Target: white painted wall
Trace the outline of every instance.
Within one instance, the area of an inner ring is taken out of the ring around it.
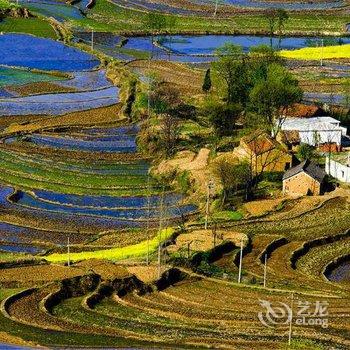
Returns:
[[[327,156],[326,161],[326,165],[325,167],[326,173],[332,176],[338,180],[342,182],[350,183],[350,166],[345,165],[328,158]]]
[[[340,146],[341,145],[342,131],[340,130],[309,130],[305,131],[300,129],[299,134],[301,142],[301,143],[305,143],[314,146],[327,143],[334,143]]]

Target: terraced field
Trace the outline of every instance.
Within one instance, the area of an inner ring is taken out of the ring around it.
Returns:
[[[214,13],[217,4],[218,5],[216,12],[220,14],[224,13],[225,11],[231,13],[238,9],[244,9],[257,10],[273,8],[282,8],[290,11],[313,10],[330,10],[340,8],[347,5],[347,1],[322,1],[308,2],[286,1],[267,1],[259,0],[255,1],[249,0],[220,0],[216,2],[215,0],[204,0],[200,1],[196,0],[182,0],[175,3],[168,0],[160,0],[152,1],[148,0],[144,1],[138,0],[114,0],[113,3],[129,8],[143,10],[163,12],[171,14],[193,16],[197,14],[210,16],[209,15]]]
[[[176,191],[174,186],[152,176],[150,169],[157,162],[141,153],[136,139],[147,116],[124,116],[125,102],[133,99],[129,84],[138,78],[134,93],[142,92],[145,75],[154,69],[164,81],[179,88],[187,101],[203,97],[202,84],[205,70],[215,58],[215,50],[226,42],[241,45],[246,53],[258,44],[270,44],[291,58],[287,63],[305,87],[304,99],[342,105],[345,93],[340,88],[336,94],[322,89],[325,79],[346,79],[349,69],[347,56],[323,56],[320,69],[320,35],[335,35],[341,45],[323,49],[323,54],[337,50],[347,53],[348,1],[280,1],[220,0],[214,16],[216,2],[191,0],[111,0],[65,2],[58,0],[20,1],[35,17],[8,17],[0,24],[0,67],[0,349],[6,343],[37,347],[61,348],[214,349],[294,349],[321,350],[350,348],[349,218],[350,198],[348,190],[339,189],[324,196],[290,199],[258,200],[247,204],[242,212],[234,208],[216,214],[216,225],[209,217],[209,230],[203,230],[203,200],[195,195],[188,197]],[[284,28],[286,36],[269,38],[264,10],[279,6],[289,11],[290,18]],[[151,33],[144,25],[149,19],[148,11],[166,13],[174,20],[173,26]],[[327,305],[327,315],[320,316],[323,323],[300,324],[300,307],[310,306],[303,321],[312,321],[318,303]],[[312,72],[318,88],[307,89]],[[12,24],[15,32],[29,32],[35,35],[7,33]],[[318,47],[295,52],[310,45]],[[242,274],[238,273],[242,253]],[[28,27],[38,24],[37,32]],[[202,35],[222,32],[227,35]],[[66,42],[48,39],[57,37]],[[41,30],[51,28],[45,35]],[[303,57],[312,51],[314,56]]]

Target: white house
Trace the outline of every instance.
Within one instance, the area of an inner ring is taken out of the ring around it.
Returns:
[[[342,136],[345,136],[347,133],[347,128],[339,126],[341,122],[331,117],[315,117],[313,118],[287,118],[279,122],[281,126],[281,131],[295,131],[299,133],[300,142],[308,144],[314,146],[318,146],[324,144],[336,144],[337,146],[341,146],[342,140]]]
[[[332,154],[331,157],[327,157],[326,160],[326,164],[325,169],[327,173],[328,174],[332,176],[341,182],[350,183],[350,152],[343,152],[345,153]]]

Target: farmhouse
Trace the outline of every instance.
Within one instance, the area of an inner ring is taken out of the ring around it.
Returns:
[[[345,127],[341,127],[339,121],[331,117],[316,117],[312,118],[286,118],[281,124],[281,133],[283,134],[278,137],[282,140],[288,140],[292,131],[294,134],[294,140],[296,139],[295,135],[298,134],[300,143],[304,143],[324,149],[335,151],[340,151],[342,143],[342,138],[346,136],[347,130]]]
[[[345,152],[347,153],[340,153],[326,158],[326,172],[341,182],[350,183],[350,152]]]
[[[322,108],[318,106],[314,105],[310,105],[299,103],[295,103],[284,112],[283,115],[284,118],[307,118],[318,117],[324,115],[324,112]]]
[[[324,180],[326,173],[319,167],[314,163],[308,160],[307,160],[294,167],[286,171],[283,177],[283,193],[294,196],[306,195],[310,194],[314,195],[318,195],[322,193],[323,189]]]
[[[291,167],[293,158],[288,152],[285,146],[281,144],[271,137],[266,133],[262,131],[256,131],[242,138],[241,138],[239,147],[235,149],[235,152],[238,157],[248,159],[251,165],[253,173],[258,174],[262,172],[283,172]]]

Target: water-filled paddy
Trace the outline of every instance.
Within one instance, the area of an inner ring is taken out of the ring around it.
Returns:
[[[149,217],[153,219],[159,218],[159,210],[160,202],[156,203],[159,208],[152,208],[149,210],[146,208],[137,208],[133,207],[125,208],[102,208],[103,202],[106,198],[102,198],[101,204],[101,208],[93,207],[84,207],[65,205],[53,203],[48,201],[44,201],[25,192],[18,192],[16,196],[16,203],[25,206],[38,209],[57,212],[63,212],[71,214],[103,217],[107,217],[136,220],[145,219]],[[185,216],[196,210],[196,207],[192,205],[181,205],[173,207],[167,206],[165,217],[180,218],[182,214]]]
[[[3,150],[1,154],[1,162],[6,173],[6,180],[15,185],[19,181],[25,186],[33,189],[33,191],[17,191],[15,195],[9,196],[12,192],[4,194],[4,198],[10,198],[9,202],[3,198],[4,206],[20,210],[29,211],[30,215],[47,215],[64,220],[91,223],[98,226],[102,229],[111,228],[144,226],[148,218],[157,221],[160,214],[160,207],[162,202],[166,208],[164,216],[170,220],[179,219],[196,212],[196,206],[189,204],[183,204],[182,196],[174,193],[167,193],[163,196],[159,195],[160,190],[153,179],[148,180],[147,174],[149,166],[146,161],[111,164],[100,170],[109,170],[114,175],[95,173],[87,168],[86,173],[81,163],[78,173],[76,168],[67,170],[63,167],[56,165],[52,167],[41,158],[33,156],[26,157]],[[113,147],[113,151],[136,153],[136,135],[139,128],[136,124],[124,127],[72,129],[70,133],[66,130],[62,133],[48,134],[33,134],[26,137],[27,141],[53,148],[76,149],[92,152],[96,150],[103,151],[100,147],[105,146],[104,151],[109,150]],[[14,137],[9,142],[17,142]],[[130,148],[124,149],[128,144]]]
[[[331,0],[323,1],[305,1],[301,2],[297,1],[275,1],[247,0],[219,0],[220,3],[228,4],[237,7],[260,8],[266,9],[267,8],[282,8],[288,10],[321,10],[335,8],[343,6],[347,2],[343,1],[329,1]],[[215,0],[192,0],[192,2],[197,3],[208,3],[215,4]]]
[[[344,262],[339,265],[327,275],[327,277],[330,281],[335,282],[350,282],[350,260]]]
[[[21,34],[5,34],[0,36],[0,63],[4,65],[15,66],[45,70],[52,70],[72,72],[75,71],[90,70],[95,68],[99,65],[99,61],[95,57],[91,55],[71,47],[69,47],[60,42],[49,39],[40,38],[29,35]],[[35,49],[29,49],[35,47]]]
[[[102,137],[90,140],[88,139],[81,139],[65,137],[53,136],[36,134],[32,134],[27,140],[27,142],[31,142],[37,145],[50,147],[62,149],[95,152],[103,152],[126,153],[134,153],[136,150],[136,143],[134,138],[128,137],[123,138],[116,136],[110,136]]]
[[[309,92],[305,92],[304,95],[304,100],[314,102],[320,102],[325,103],[331,105],[337,105],[341,106],[346,104],[346,100],[345,95],[337,93],[333,94],[329,93]]]
[[[265,9],[272,8],[281,8],[292,11],[299,10],[324,10],[338,8],[345,5],[347,3],[343,0],[331,1],[330,0],[324,1],[305,1],[301,2],[295,1],[280,1],[272,0],[274,1],[252,0],[219,0],[218,5],[228,5],[234,8]],[[212,7],[212,13],[210,12],[205,13],[201,7],[199,6],[193,9],[187,8],[175,3],[174,5],[165,3],[161,0],[152,1],[150,0],[129,0],[126,2],[119,0],[113,0],[114,3],[132,8],[143,10],[163,12],[179,15],[185,15],[212,14],[214,11],[216,0],[192,0],[191,3],[199,5],[209,5],[208,11],[210,11],[210,7]]]
[[[59,21],[62,21],[72,19],[78,19],[85,18],[83,14],[78,7],[79,6],[74,6],[67,4],[62,1],[48,0],[32,0],[28,1],[24,0],[19,0],[20,5],[21,4],[30,10],[46,17],[52,17]]]
[[[160,59],[196,63],[212,61],[214,59],[213,55],[216,49],[222,46],[226,43],[230,43],[241,46],[246,53],[253,47],[260,45],[270,45],[272,40],[272,45],[277,49],[283,49],[287,50],[303,48],[308,46],[317,42],[317,38],[297,37],[285,37],[279,38],[275,37],[271,38],[267,36],[239,35],[198,35],[194,36],[176,35],[165,37],[155,37],[154,41],[153,44],[150,37],[130,37],[122,47],[128,54],[124,60],[130,60],[132,55],[138,53],[151,53],[154,59]],[[121,38],[110,33],[102,33],[94,38],[95,44],[100,46],[99,48],[105,53],[122,59],[119,45]],[[92,36],[88,33],[77,33],[77,36],[89,44]],[[342,38],[341,43],[350,43],[350,38]],[[110,41],[112,45],[107,44]],[[156,46],[154,42],[157,42]]]
[[[119,90],[116,86],[103,89],[83,92],[66,93],[46,94],[12,98],[0,99],[0,115],[6,116],[13,115],[40,115],[44,114],[49,115],[58,115],[72,112],[85,110],[113,105],[119,102]]]
[[[115,197],[109,196],[81,196],[77,195],[56,193],[42,190],[34,191],[35,197],[42,201],[58,204],[65,206],[73,206],[93,208],[110,208],[114,209],[121,208],[147,208],[148,204],[152,208],[159,206],[161,197],[152,195],[148,197],[144,196]],[[164,205],[169,206],[173,206],[182,201],[182,197],[180,194],[170,193],[166,193],[163,198]]]
[[[37,247],[29,245],[18,245],[20,244],[12,245],[0,244],[0,251],[2,251],[14,253],[18,253],[35,254],[41,253],[45,251],[44,249],[41,249]]]
[[[277,49],[287,50],[303,48],[307,46],[317,38],[312,39],[305,37],[282,37],[281,39],[276,37],[271,38],[267,36],[261,36],[243,35],[231,36],[209,35],[207,36],[175,36],[164,39],[160,41],[161,45],[167,49],[177,54],[186,55],[212,55],[217,48],[222,46],[226,43],[230,43],[241,46],[245,52],[249,51],[252,47],[260,45],[270,45],[272,40],[273,47]],[[350,43],[350,38],[345,38],[341,40],[345,43]]]
[[[74,72],[74,77],[71,79],[60,81],[59,80],[58,85],[65,87],[75,88],[81,91],[84,90],[88,91],[107,88],[112,86],[111,82],[107,79],[105,70],[93,70],[95,71],[79,72]]]
[[[21,85],[31,83],[42,82],[59,81],[63,79],[63,78],[49,74],[35,73],[28,70],[17,69],[13,68],[3,67],[0,66],[0,87],[14,85]]]

